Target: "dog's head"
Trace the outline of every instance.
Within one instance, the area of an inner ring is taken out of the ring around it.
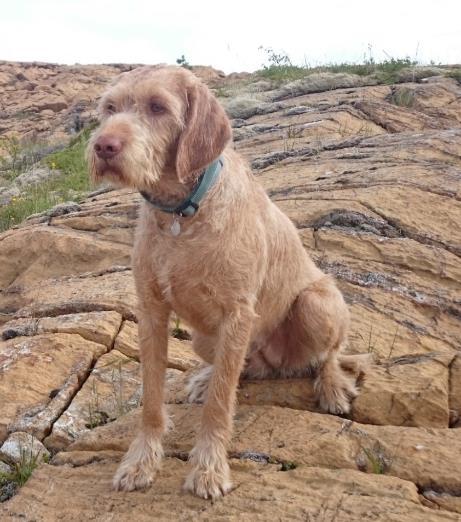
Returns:
[[[93,134],[88,145],[87,154],[91,177],[97,182],[105,179],[115,185],[132,187],[142,190],[149,190],[157,184],[165,172],[175,172],[180,182],[185,183],[196,177],[209,164],[219,156],[231,138],[230,123],[223,109],[208,88],[195,75],[183,68],[170,66],[142,67],[121,75],[114,85],[104,94],[99,105],[100,125]]]

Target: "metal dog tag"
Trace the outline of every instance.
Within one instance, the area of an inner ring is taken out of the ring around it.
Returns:
[[[173,221],[170,229],[173,236],[177,236],[180,234],[181,228],[179,220],[175,217]]]

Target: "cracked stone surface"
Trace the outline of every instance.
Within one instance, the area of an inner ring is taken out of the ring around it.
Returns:
[[[34,458],[38,460],[49,460],[50,454],[40,440],[39,440],[29,433],[17,431],[10,435],[0,448],[0,459],[11,464],[16,464],[21,462],[25,454],[27,458]]]
[[[78,335],[59,333],[57,334],[40,334],[30,337],[19,337],[0,343],[0,394],[2,398],[0,414],[0,440],[4,440],[9,432],[26,431],[41,439],[47,434],[55,420],[68,405],[97,358],[107,351],[107,347],[84,339]]]
[[[41,464],[15,496],[0,505],[0,518],[7,520],[149,520],[262,520],[273,519],[318,520],[449,521],[461,518],[461,343],[461,85],[434,66],[415,72],[402,71],[399,85],[379,85],[377,79],[327,74],[280,85],[245,75],[228,78],[202,70],[211,86],[228,94],[222,101],[233,118],[236,147],[253,166],[253,171],[277,205],[295,222],[305,248],[324,271],[335,275],[351,309],[350,353],[371,355],[374,361],[364,377],[358,375],[361,391],[347,419],[319,413],[310,379],[241,381],[230,453],[235,490],[214,504],[180,493],[188,451],[193,447],[201,406],[187,403],[183,384],[201,363],[188,340],[169,338],[168,371],[168,409],[175,425],[165,438],[166,460],[155,485],[146,492],[116,493],[110,487],[112,474],[135,433],[140,417],[141,382],[136,320],[136,297],[130,267],[130,255],[139,197],[135,191],[97,190],[67,213],[51,212],[33,216],[21,225],[0,235],[0,444],[19,431],[33,435],[53,453],[51,464]],[[88,99],[82,114],[90,119],[95,97],[122,66],[75,69],[30,65],[23,71],[29,82],[62,80],[65,92],[51,96],[45,109],[45,92],[40,88],[34,99],[51,136],[60,137],[92,74],[100,82],[87,90]],[[0,64],[0,88],[14,97],[11,67]],[[15,79],[16,88],[25,87],[26,80]],[[69,82],[69,73],[76,75],[73,87]],[[14,121],[10,110],[6,122]],[[398,105],[406,97],[408,106]]]
[[[186,340],[181,340],[170,336],[168,344],[168,367],[184,371],[195,368],[200,364],[201,360],[192,350],[191,342]],[[139,351],[137,325],[132,321],[125,321],[115,341],[115,348],[127,356],[135,359],[139,361]]]
[[[139,363],[115,349],[99,358],[90,375],[69,406],[54,423],[50,435],[44,439],[45,446],[55,452],[65,447],[76,440],[84,433],[101,425],[108,424],[141,404],[142,386]],[[167,390],[172,386],[181,374],[181,371],[174,369],[167,369],[166,384]]]

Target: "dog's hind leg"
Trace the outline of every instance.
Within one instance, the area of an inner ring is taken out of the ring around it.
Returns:
[[[347,333],[349,322],[349,312],[341,294],[330,276],[324,276],[301,291],[293,303],[283,322],[265,339],[253,344],[246,361],[243,377],[249,379],[311,376],[315,377],[315,392],[320,406],[324,411],[336,414],[349,413],[351,400],[357,395],[356,381],[366,370],[370,363],[371,358],[368,354],[346,355],[341,352],[347,341]]]
[[[195,353],[201,357],[207,364],[202,366],[191,375],[186,385],[187,400],[191,403],[204,403],[209,381],[213,372],[213,366],[216,348],[219,342],[219,337],[214,335],[206,335],[194,330],[192,337],[192,347]]]
[[[347,413],[350,409],[350,402],[357,394],[356,379],[347,371],[360,362],[341,355],[342,349],[346,343],[349,320],[349,313],[341,293],[330,276],[325,276],[311,284],[299,294],[281,328],[285,342],[274,347],[282,351],[282,369],[285,374],[311,368],[316,376],[315,381],[315,390],[320,407],[327,412],[338,414]],[[266,357],[271,357],[269,352]]]

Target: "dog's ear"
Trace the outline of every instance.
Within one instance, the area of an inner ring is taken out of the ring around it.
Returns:
[[[176,160],[176,168],[178,177],[181,182],[185,182],[193,177],[211,163],[221,154],[227,143],[231,139],[232,133],[229,120],[224,110],[205,85],[198,83],[188,89],[187,94],[188,107],[186,115],[185,127],[179,138]]]

